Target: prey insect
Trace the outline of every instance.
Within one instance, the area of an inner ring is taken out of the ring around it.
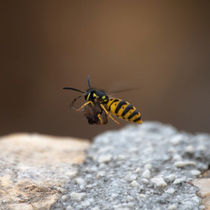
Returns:
[[[86,102],[79,108],[75,110],[78,111],[82,111],[84,112],[84,116],[88,119],[88,123],[91,124],[105,124],[107,123],[109,118],[113,121],[118,124],[121,124],[111,115],[113,115],[121,119],[124,119],[130,122],[135,122],[133,123],[141,124],[142,122],[142,114],[132,105],[128,102],[121,99],[112,97],[107,95],[104,90],[99,90],[95,88],[92,88],[90,84],[90,79],[88,75],[88,89],[85,91],[80,90],[72,87],[64,87],[63,89],[75,91],[82,93],[83,94],[79,96],[74,99],[73,100],[71,106],[73,106],[77,99],[82,97],[82,95],[83,95]]]

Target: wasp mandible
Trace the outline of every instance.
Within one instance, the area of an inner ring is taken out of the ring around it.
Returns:
[[[119,118],[127,120],[127,121],[136,123],[141,124],[142,122],[142,114],[132,105],[128,102],[124,100],[117,98],[112,97],[107,95],[105,91],[94,88],[91,87],[90,81],[90,77],[88,75],[88,87],[87,91],[83,91],[72,87],[64,87],[63,89],[75,91],[82,93],[83,94],[79,96],[74,99],[73,100],[71,106],[75,103],[77,99],[84,95],[84,99],[87,101],[79,108],[75,110],[78,111],[82,111],[84,112],[84,116],[88,119],[88,123],[91,124],[105,124],[108,122],[108,118],[109,118],[115,122],[115,123],[120,124],[112,115],[114,115]]]

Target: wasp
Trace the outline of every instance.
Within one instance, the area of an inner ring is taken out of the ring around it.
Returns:
[[[142,114],[132,105],[128,102],[124,100],[117,98],[112,97],[107,95],[104,90],[100,90],[95,88],[92,88],[90,84],[90,78],[88,75],[88,89],[85,91],[80,90],[72,87],[64,87],[63,89],[75,91],[82,93],[83,94],[79,96],[74,99],[73,100],[71,105],[72,107],[75,102],[77,102],[75,101],[83,95],[86,102],[79,108],[75,110],[78,111],[83,111],[84,115],[87,119],[89,124],[105,124],[108,122],[108,118],[109,118],[115,122],[115,123],[120,124],[112,115],[114,115],[119,118],[127,120],[127,121],[136,123],[141,124],[142,122]]]

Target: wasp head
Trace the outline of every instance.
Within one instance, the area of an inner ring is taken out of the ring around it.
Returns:
[[[103,91],[101,91],[94,89],[88,89],[86,93],[85,94],[85,100],[94,102],[107,103],[109,98],[108,97]]]

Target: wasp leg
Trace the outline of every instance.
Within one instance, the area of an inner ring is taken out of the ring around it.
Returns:
[[[112,116],[106,109],[103,104],[100,104],[101,107],[105,112],[108,116],[110,118],[117,124],[120,125],[120,123],[112,117]]]
[[[104,124],[100,114],[98,114],[98,117],[100,121],[100,124]]]
[[[74,98],[70,105],[69,106],[69,110],[72,109],[76,110],[76,107],[74,107],[75,102],[82,96],[77,96],[79,97]]]
[[[81,98],[81,96],[77,96],[79,97],[74,98],[69,106],[71,108],[77,109],[74,107],[75,102],[80,98]]]
[[[91,103],[93,107],[94,105],[92,101],[89,101],[87,102],[80,107],[81,108],[76,109],[76,111],[80,111],[86,106]]]

